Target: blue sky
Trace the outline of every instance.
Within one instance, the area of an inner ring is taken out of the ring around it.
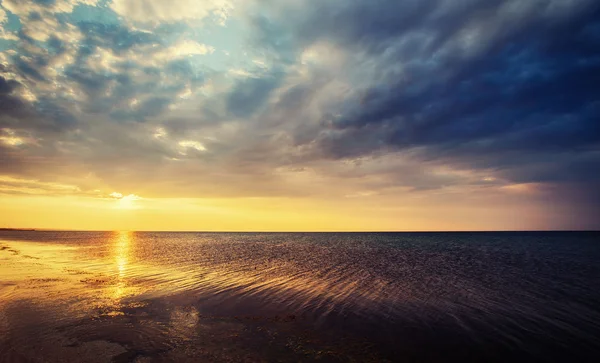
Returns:
[[[488,212],[486,228],[515,228],[600,228],[600,90],[600,4],[591,0],[423,0],[419,1],[365,0],[298,1],[284,0],[197,1],[189,0],[2,0],[0,4],[0,193],[7,195],[56,194],[48,182],[71,186],[68,192],[91,198],[133,193],[146,198],[284,198],[330,205],[350,203],[358,210],[361,205],[403,218],[414,208],[425,220],[428,212],[459,210],[463,219],[496,208],[499,214]]]

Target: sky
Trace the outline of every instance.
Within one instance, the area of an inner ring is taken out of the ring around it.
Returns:
[[[347,231],[600,229],[600,1],[591,0],[8,0],[0,0],[0,227],[112,230],[315,231]]]

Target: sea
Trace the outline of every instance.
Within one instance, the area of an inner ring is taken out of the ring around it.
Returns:
[[[0,230],[0,362],[516,362],[600,362],[600,232],[327,233],[222,233],[22,231]]]

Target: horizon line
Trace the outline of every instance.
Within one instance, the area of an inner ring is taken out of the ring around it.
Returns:
[[[600,230],[588,229],[534,229],[512,230],[493,230],[489,229],[483,230],[317,230],[309,231],[287,230],[194,230],[136,230],[114,229],[63,229],[41,228],[24,228],[0,227],[0,231],[9,231],[58,232],[134,232],[157,233],[480,233],[493,232],[497,233],[504,232],[510,233],[511,232],[600,232]]]

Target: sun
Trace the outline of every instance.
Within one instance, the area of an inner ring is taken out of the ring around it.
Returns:
[[[138,206],[136,202],[142,199],[142,198],[137,195],[133,194],[125,195],[122,194],[117,192],[114,192],[109,195],[116,200],[118,209],[136,209],[140,207]]]

